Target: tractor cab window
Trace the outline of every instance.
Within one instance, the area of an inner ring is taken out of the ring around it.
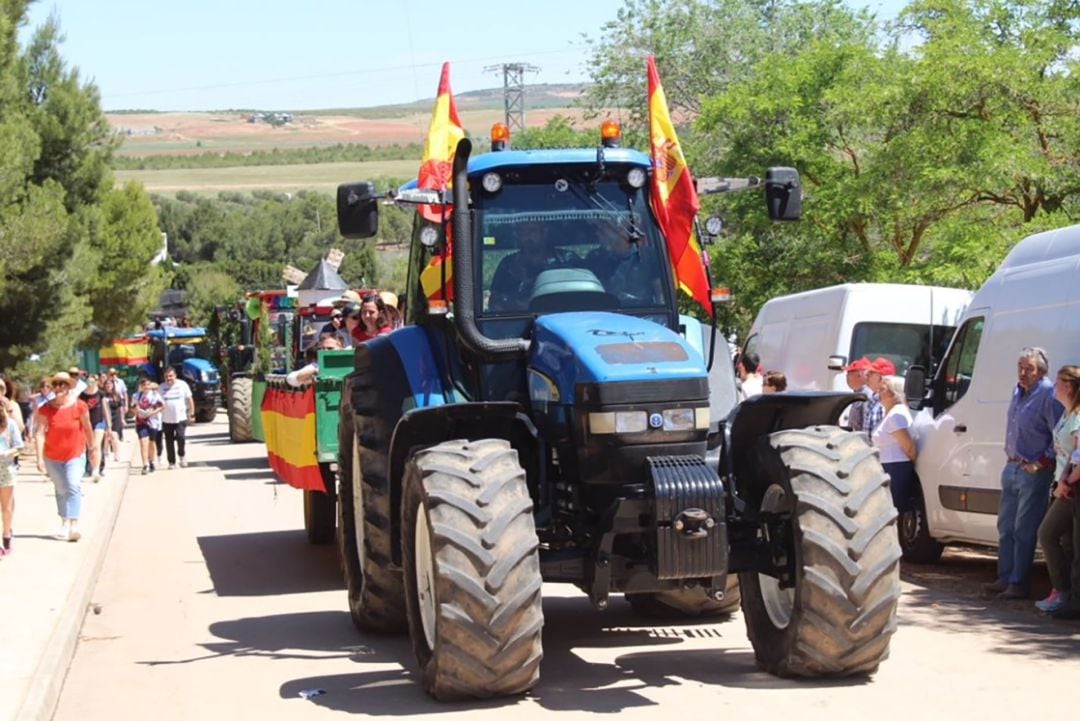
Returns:
[[[516,316],[582,310],[618,310],[638,313],[664,311],[668,273],[662,241],[641,191],[629,190],[617,183],[571,184],[563,180],[547,185],[507,185],[477,212],[479,291],[478,305],[483,316]]]

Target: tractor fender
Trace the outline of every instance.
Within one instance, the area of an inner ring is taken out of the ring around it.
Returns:
[[[757,395],[741,402],[729,414],[724,424],[719,473],[723,477],[727,477],[735,497],[757,508],[768,484],[767,479],[760,478],[754,461],[756,449],[762,440],[779,431],[821,425],[837,425],[842,412],[851,404],[866,399],[862,394],[825,392],[786,392]]]
[[[493,438],[505,439],[516,449],[532,448],[536,442],[537,430],[520,404],[513,402],[467,402],[413,409],[405,413],[395,426],[390,445],[389,470],[391,497],[391,520],[395,527],[393,555],[395,562],[401,563],[400,534],[397,530],[401,519],[402,485],[405,466],[413,450],[456,439],[475,440]],[[534,459],[523,453],[520,459],[523,467],[530,472]]]

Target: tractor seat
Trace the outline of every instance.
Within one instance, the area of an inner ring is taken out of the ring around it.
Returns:
[[[616,310],[619,306],[618,298],[606,291],[603,285],[592,271],[582,268],[558,268],[544,271],[537,276],[530,298],[529,312],[544,313],[591,310]]]

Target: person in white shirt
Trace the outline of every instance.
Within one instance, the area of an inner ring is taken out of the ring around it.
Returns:
[[[737,371],[741,382],[741,392],[743,400],[763,393],[763,378],[760,372],[760,359],[757,353],[743,353],[740,357],[737,367]]]
[[[170,367],[165,370],[163,383],[158,391],[164,401],[164,408],[162,412],[162,422],[169,470],[175,468],[178,456],[180,467],[186,467],[185,443],[186,439],[186,424],[194,420],[194,403],[192,391],[186,381],[178,379],[174,368]]]
[[[312,358],[308,364],[287,374],[286,381],[291,387],[300,387],[312,382],[317,375],[319,369],[315,354],[313,349],[312,354]],[[338,350],[342,349],[342,344],[340,339],[336,336],[324,336],[320,341],[319,350]]]
[[[878,449],[883,468],[890,478],[890,488],[894,505],[901,514],[910,509],[915,490],[915,474],[914,463],[917,453],[916,445],[911,434],[912,417],[905,403],[904,389],[904,378],[897,376],[887,376],[883,380],[879,395],[884,414],[881,420],[871,431],[871,443]]]

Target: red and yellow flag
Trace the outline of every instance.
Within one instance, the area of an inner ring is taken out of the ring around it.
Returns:
[[[305,490],[326,491],[318,461],[316,434],[316,416],[314,386],[309,384],[302,389],[289,389],[275,384],[267,387],[261,406],[261,411],[269,463],[275,475],[282,481],[293,487]]]
[[[116,340],[109,345],[102,348],[99,355],[101,366],[140,366],[149,362],[149,341],[144,337]]]
[[[418,188],[444,191],[452,186],[452,167],[457,145],[465,134],[459,118],[450,86],[450,66],[446,61],[442,67],[437,96],[425,142],[422,162],[418,176]],[[420,280],[425,295],[430,299],[442,299],[443,275],[443,264],[445,264],[447,296],[452,296],[452,275],[450,261],[450,242],[449,225],[447,225],[446,246],[442,254],[435,257],[421,273]],[[441,223],[443,216],[443,208],[429,205],[421,205],[418,210],[423,217],[430,222]],[[448,219],[450,209],[445,210]]]
[[[452,182],[452,164],[458,142],[465,137],[450,86],[450,64],[446,62],[442,66],[441,77],[425,143],[421,166],[418,175],[418,188],[442,191],[450,187]],[[419,209],[421,214],[430,222],[440,222],[442,218],[441,208],[423,204]]]
[[[648,80],[651,156],[653,167],[652,196],[654,213],[664,234],[678,287],[697,301],[712,315],[709,281],[700,245],[695,234],[694,223],[699,207],[699,202],[695,187],[672,122],[653,56],[648,57]]]

